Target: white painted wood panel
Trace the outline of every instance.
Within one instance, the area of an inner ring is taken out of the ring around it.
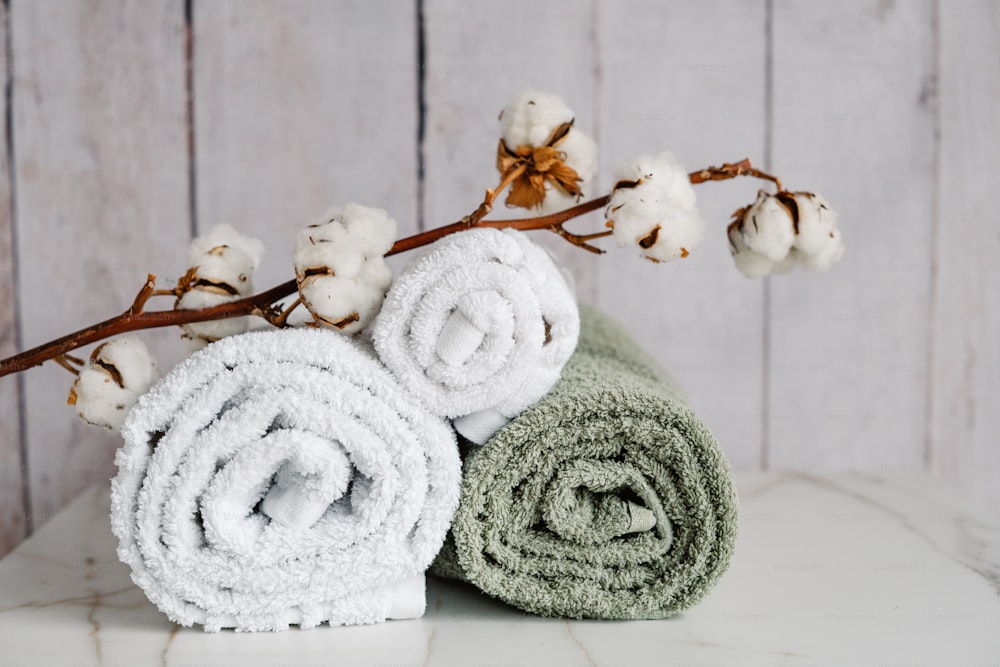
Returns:
[[[926,458],[935,472],[999,510],[997,438],[1000,238],[991,210],[1000,171],[1000,10],[991,0],[937,0],[940,52],[934,50],[934,0],[773,1],[773,166],[790,187],[821,191],[840,209],[848,253],[831,274],[796,273],[771,279],[771,313],[764,312],[763,283],[740,277],[729,257],[724,231],[730,211],[750,201],[757,185],[749,180],[698,186],[699,200],[711,234],[688,260],[655,267],[629,249],[594,258],[547,234],[535,234],[576,272],[582,301],[596,302],[616,316],[674,373],[737,467],[924,467]],[[377,5],[361,2],[196,0],[193,5],[194,172],[198,228],[228,221],[266,240],[269,252],[256,282],[261,289],[291,277],[290,254],[296,230],[332,203],[354,201],[387,208],[400,223],[400,235],[414,233],[421,213],[427,228],[450,222],[470,211],[495,180],[496,114],[511,95],[529,85],[561,93],[601,144],[603,187],[614,163],[635,153],[670,148],[691,168],[749,156],[764,167],[767,89],[765,75],[767,1],[666,3],[649,0],[528,1],[487,4],[424,0],[426,137],[423,212],[418,211],[418,2]],[[20,261],[23,346],[34,345],[124,309],[149,269],[166,278],[181,274],[189,231],[187,99],[183,0],[66,2],[12,2],[11,24],[17,220],[10,221],[6,151],[0,136],[0,355],[16,347],[13,257]],[[116,437],[81,423],[63,403],[71,377],[49,364],[23,375],[31,493],[37,525],[89,482],[111,476]],[[22,499],[17,379],[4,378],[0,388],[0,552],[21,537],[26,519]],[[168,362],[179,354],[176,330],[149,336]],[[764,331],[770,331],[770,396],[764,396]],[[575,228],[599,228],[600,213]],[[520,216],[499,206],[494,216]]]
[[[150,270],[165,275],[184,270],[178,266],[189,233],[184,85],[184,20],[181,0],[149,2],[64,2],[47,0],[12,3],[13,117],[16,151],[17,228],[23,343],[30,347],[126,309]],[[84,424],[65,403],[71,377],[52,363],[24,374],[32,513],[36,527],[87,485],[113,475],[112,455],[121,439],[115,434]],[[177,331],[163,331],[151,336],[160,352],[173,349]]]
[[[262,290],[293,276],[291,260],[296,232],[319,216],[331,205],[354,202],[386,209],[398,222],[400,237],[416,232],[416,149],[417,121],[416,11],[414,3],[394,3],[391,11],[376,10],[371,3],[308,1],[281,2],[227,0],[194,3],[195,132],[198,228],[202,231],[225,221],[264,240],[268,249],[254,283]]]
[[[804,0],[777,0],[774,4],[774,100],[773,153],[775,168],[789,188],[820,191],[838,208],[847,251],[844,260],[829,273],[798,272],[772,278],[770,433],[774,468],[923,467],[928,346],[927,341],[933,190],[933,40],[931,0],[900,2],[865,0],[821,3]]]
[[[689,170],[750,157],[763,167],[765,134],[765,4],[756,0],[667,3],[644,0],[602,1],[598,12],[600,141],[606,165],[604,186],[611,187],[610,170],[621,161],[643,153],[671,150]],[[742,180],[698,185],[699,207],[708,224],[709,236],[688,258],[660,266],[641,259],[637,249],[615,249],[600,260],[599,304],[629,327],[634,336],[678,378],[693,407],[714,432],[731,461],[738,467],[757,467],[761,460],[762,283],[745,279],[733,266],[725,231],[732,211],[752,201],[761,181]]]
[[[15,377],[0,378],[0,474],[0,557],[7,553],[26,535],[26,509],[23,504],[24,483],[21,444],[20,417],[21,411],[18,390],[19,379]],[[9,149],[5,132],[0,138],[0,357],[6,357],[17,352],[17,317],[14,268],[13,223],[11,212],[10,167],[8,163]],[[7,8],[4,4],[0,9],[0,75],[6,79],[8,72],[7,48],[8,44],[7,21]]]
[[[934,254],[937,278],[932,313],[933,366],[930,464],[934,471],[988,504],[992,511],[1000,513],[1000,338],[1000,226],[997,222],[997,188],[1000,180],[1000,4],[986,0],[940,2],[940,103],[940,174]]]
[[[576,115],[576,125],[592,135],[597,129],[594,15],[594,1],[567,3],[556,0],[513,0],[501,3],[462,3],[449,0],[424,0],[427,47],[426,66],[425,225],[430,228],[456,221],[477,207],[487,187],[494,187],[499,180],[494,161],[501,130],[497,115],[511,98],[528,87],[560,94]],[[578,295],[585,302],[595,301],[597,259],[549,233],[535,232],[531,237],[553,250],[576,277]],[[504,209],[505,192],[495,207],[492,218],[525,217],[524,209]]]

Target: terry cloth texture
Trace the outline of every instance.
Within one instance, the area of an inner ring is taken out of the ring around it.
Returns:
[[[520,231],[479,228],[445,236],[410,262],[392,286],[372,328],[374,344],[380,359],[408,390],[436,414],[455,419],[455,429],[465,437],[481,445],[503,425],[541,397],[557,382],[562,368],[574,350],[579,332],[579,316],[575,296],[551,256]]]
[[[132,579],[156,606],[180,625],[202,624],[207,632],[229,627],[244,631],[281,630],[294,623],[306,628],[322,623],[359,624],[422,616],[425,606],[424,573],[440,548],[459,498],[460,462],[453,431],[404,392],[368,349],[333,332],[305,328],[249,333],[224,339],[193,355],[138,400],[122,428],[125,444],[116,456],[118,473],[112,484],[112,528],[119,540],[118,557],[132,568]]]
[[[581,307],[581,333],[578,348],[564,369],[562,379],[549,394],[502,429],[484,446],[471,448],[465,458],[461,498],[449,538],[431,573],[471,582],[485,592],[533,614],[579,618],[646,619],[667,617],[702,600],[728,566],[736,538],[738,507],[729,465],[710,432],[684,403],[675,384],[618,325],[591,308]]]

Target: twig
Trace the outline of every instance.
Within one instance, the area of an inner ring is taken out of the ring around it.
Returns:
[[[720,167],[709,167],[688,175],[693,184],[697,184],[712,181],[726,180],[741,176],[750,176],[774,182],[779,192],[784,191],[779,178],[753,167],[749,158],[746,158],[736,163],[725,163]]]
[[[83,366],[84,362],[80,359],[66,354],[55,356],[53,360],[55,363],[75,376],[80,375],[80,370],[73,364],[78,362],[79,366]]]
[[[149,298],[156,293],[155,285],[156,275],[151,273],[147,275],[147,280],[136,296],[132,305],[127,312],[130,315],[136,315],[142,313],[145,305]]]
[[[286,326],[288,318],[297,307],[303,303],[301,298],[296,298],[289,306],[279,313],[272,317],[267,318],[270,324],[280,328]]]
[[[484,199],[477,209],[471,214],[463,218],[462,222],[469,227],[474,226],[478,223],[488,214],[492,211],[492,206],[497,196],[507,187],[527,170],[527,163],[521,163],[514,168],[507,171],[496,188],[492,189],[487,189]]]
[[[177,290],[155,290],[155,275],[150,274],[128,310],[121,314],[20,353],[0,361],[0,377],[26,370],[49,360],[65,359],[66,353],[89,344],[128,332],[250,315],[260,317],[278,326],[284,326],[289,313],[298,305],[298,300],[282,312],[275,305],[298,290],[294,279],[252,296],[205,309],[144,311],[145,303],[152,296],[177,294]],[[450,234],[474,227],[508,228],[524,231],[547,229],[558,234],[569,242],[591,252],[600,253],[601,249],[588,245],[588,241],[609,236],[610,230],[580,236],[569,232],[562,227],[566,222],[606,206],[611,198],[609,194],[553,214],[531,218],[500,220],[470,220],[481,209],[460,221],[398,240],[386,255],[397,254],[430,244]],[[780,180],[753,167],[748,158],[736,163],[726,163],[719,167],[711,167],[690,173],[689,178],[693,184],[731,179],[740,176],[751,176],[771,181],[781,190]],[[485,202],[487,207],[513,177],[504,179],[491,196],[489,190]]]

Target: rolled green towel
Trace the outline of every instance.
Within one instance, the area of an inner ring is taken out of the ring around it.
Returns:
[[[729,465],[710,432],[685,404],[676,385],[620,326],[592,308],[582,307],[580,342],[553,391],[506,426],[484,445],[466,452],[460,505],[447,542],[432,569],[433,574],[468,581],[488,594],[535,614],[580,618],[647,619],[667,617],[700,601],[728,567],[736,538],[738,506]]]

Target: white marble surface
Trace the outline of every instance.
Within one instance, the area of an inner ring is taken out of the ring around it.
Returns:
[[[995,521],[959,506],[950,495],[922,476],[880,476],[858,473],[821,477],[790,473],[739,477],[743,520],[736,556],[729,573],[705,602],[674,620],[636,622],[571,622],[530,617],[458,584],[431,580],[427,614],[424,619],[353,628],[330,628],[252,635],[176,628],[145,600],[113,553],[115,544],[107,523],[108,487],[93,488],[0,563],[0,665],[163,665],[197,667],[221,665],[303,667],[318,665],[661,665],[1000,665],[1000,529]]]

